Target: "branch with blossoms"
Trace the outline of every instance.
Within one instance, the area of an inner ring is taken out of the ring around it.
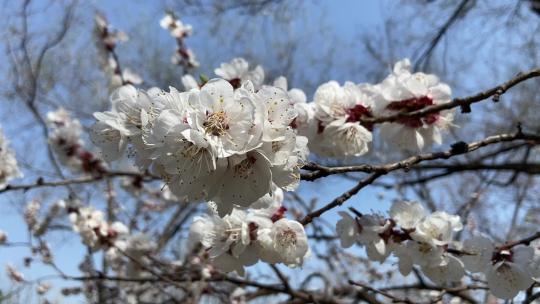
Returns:
[[[466,270],[472,273],[481,272],[485,274],[489,291],[500,298],[507,299],[514,298],[520,291],[531,287],[539,271],[538,258],[529,244],[540,237],[540,232],[526,238],[498,246],[488,237],[479,233],[473,233],[471,237],[462,242],[453,240],[453,234],[464,229],[459,216],[440,211],[427,214],[425,210],[419,203],[398,201],[391,206],[388,219],[380,214],[360,214],[353,209],[354,219],[348,212],[340,212],[341,219],[337,224],[336,229],[340,238],[341,245],[346,248],[351,247],[355,243],[365,248],[369,259],[383,263],[392,253],[398,260],[398,268],[401,274],[408,275],[416,265],[421,268],[423,274],[438,286],[451,286],[451,282],[461,282]],[[369,289],[390,298],[394,296],[374,289]]]
[[[518,73],[515,77],[500,85],[485,91],[466,98],[454,98],[451,102],[435,105],[427,106],[421,109],[410,111],[405,111],[386,116],[376,117],[373,118],[369,117],[361,118],[362,122],[369,124],[374,124],[388,122],[393,122],[405,119],[423,117],[442,111],[459,107],[461,108],[462,113],[468,113],[472,111],[470,105],[491,98],[494,102],[498,102],[504,93],[513,87],[523,82],[533,78],[540,77],[540,69],[536,68],[525,72]]]
[[[100,66],[103,71],[110,76],[109,85],[112,90],[120,86],[130,84],[137,85],[142,83],[142,78],[128,68],[122,69],[116,49],[118,43],[124,42],[128,40],[128,36],[123,32],[114,29],[108,22],[105,16],[101,14],[96,14],[94,20],[94,36],[100,62]]]
[[[185,24],[172,12],[167,12],[160,22],[161,28],[168,30],[171,36],[176,39],[177,47],[174,54],[170,59],[173,64],[181,66],[183,70],[183,74],[187,74],[191,70],[198,67],[200,65],[195,56],[194,52],[186,46],[185,39],[193,34],[193,29],[191,25]]]
[[[101,172],[97,175],[79,177],[77,178],[60,180],[56,181],[48,181],[42,178],[38,178],[35,183],[23,184],[7,184],[4,188],[0,189],[0,193],[5,192],[19,190],[26,191],[37,188],[48,187],[56,187],[77,184],[85,184],[94,182],[101,181],[105,178],[110,177],[128,177],[132,178],[138,182],[149,182],[154,181],[159,179],[159,177],[148,174],[146,175],[134,172],[110,171]]]
[[[399,170],[410,170],[417,164],[421,162],[442,159],[448,159],[454,156],[460,155],[474,151],[482,147],[497,143],[510,141],[523,140],[530,144],[537,144],[540,140],[540,136],[532,134],[526,134],[520,130],[511,134],[503,134],[491,136],[483,140],[468,144],[463,142],[454,143],[451,149],[443,152],[438,152],[416,155],[400,161],[388,164],[380,165],[357,165],[338,167],[328,167],[312,163],[306,165],[302,168],[308,170],[315,172],[307,173],[302,175],[302,180],[312,181],[326,176],[351,172],[376,173],[386,174],[392,171]],[[515,170],[515,167],[508,165],[497,167],[491,164],[490,167],[501,170],[504,169]],[[471,164],[469,169],[464,165],[465,169],[474,170],[486,168],[480,165]],[[431,168],[428,166],[421,169]],[[529,168],[529,170],[534,170],[534,168]]]
[[[294,303],[338,303],[354,301],[380,303],[386,300],[414,303],[444,301],[447,294],[462,302],[476,302],[477,293],[488,292],[502,299],[514,298],[521,290],[532,294],[540,274],[540,256],[535,248],[539,233],[513,241],[495,241],[468,224],[466,230],[461,216],[437,210],[434,203],[429,213],[420,203],[395,199],[388,213],[365,214],[353,209],[338,212],[341,218],[334,224],[328,214],[383,177],[395,172],[494,170],[537,174],[537,163],[529,163],[530,150],[540,143],[540,136],[522,130],[491,136],[470,143],[456,142],[447,150],[433,152],[432,147],[445,143],[445,134],[455,126],[456,107],[470,113],[472,104],[491,98],[497,102],[501,95],[522,82],[540,76],[538,68],[522,74],[496,87],[466,98],[452,98],[452,89],[435,75],[413,72],[409,59],[398,61],[391,72],[378,83],[328,82],[319,85],[310,101],[302,89],[290,88],[285,76],[268,81],[263,68],[238,57],[214,69],[215,78],[196,81],[188,74],[182,78],[184,89],[141,88],[122,71],[115,48],[125,35],[113,29],[103,17],[97,16],[94,31],[103,69],[111,76],[110,108],[94,114],[95,120],[89,130],[89,139],[97,149],[85,141],[83,124],[62,108],[49,112],[43,123],[48,146],[57,162],[76,177],[17,184],[12,182],[21,176],[16,157],[5,138],[0,135],[0,193],[48,187],[87,185],[103,191],[84,201],[71,190],[70,197],[52,202],[45,195],[29,202],[23,213],[29,236],[28,242],[8,242],[8,234],[0,232],[0,244],[26,244],[31,251],[27,264],[38,258],[63,279],[82,282],[82,287],[65,288],[65,295],[84,293],[89,302],[119,301],[198,302],[209,294],[226,302],[238,302],[279,295]],[[82,276],[65,275],[44,238],[54,230],[73,230],[87,251],[79,266]],[[364,173],[356,185],[326,204],[304,200],[296,190],[302,181],[314,181],[330,175]],[[188,70],[198,65],[183,40],[192,34],[192,26],[184,24],[171,12],[159,22],[177,41],[176,63]],[[376,264],[391,260],[403,276],[413,273],[419,283],[381,286],[397,279]],[[295,281],[288,271],[305,266],[309,259],[320,259],[331,272],[317,271]],[[445,160],[504,143],[511,144],[463,163],[446,165]],[[400,153],[399,161],[371,164],[361,158],[378,151]],[[519,164],[507,160],[499,164],[480,162],[523,148],[527,151]],[[342,162],[354,159],[355,165],[326,166],[313,162],[314,156]],[[15,283],[31,283],[11,265],[6,272]],[[258,263],[269,270],[256,279],[247,275],[249,268]],[[374,281],[363,284],[350,269],[364,269]],[[365,255],[358,256],[343,250],[356,245],[365,249]],[[313,292],[311,282],[319,278],[326,289]],[[93,202],[102,199],[104,208]]]

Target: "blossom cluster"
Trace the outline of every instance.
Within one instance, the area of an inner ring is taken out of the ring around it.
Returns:
[[[286,208],[282,205],[283,193],[281,189],[276,187],[271,195],[267,194],[252,205],[250,209],[244,209],[236,208],[228,215],[221,217],[215,212],[209,215],[200,216],[195,218],[190,229],[189,241],[192,245],[201,244],[214,266],[223,271],[227,272],[236,271],[239,275],[244,275],[244,267],[253,265],[260,260],[269,263],[282,263],[291,267],[300,266],[310,253],[304,228],[299,222],[285,218]]]
[[[103,71],[110,76],[109,88],[116,88],[124,84],[142,84],[142,78],[128,68],[122,70],[115,52],[115,49],[118,43],[127,41],[129,38],[125,33],[114,29],[108,22],[104,16],[100,14],[96,14],[94,27],[94,39],[97,47],[100,66]]]
[[[228,80],[211,79],[200,88],[194,88],[186,92],[181,92],[171,87],[168,93],[155,88],[146,91],[138,90],[129,85],[119,88],[111,97],[112,111],[94,113],[97,123],[93,126],[91,137],[95,144],[101,147],[104,159],[113,160],[122,156],[127,145],[132,147],[131,153],[140,167],[161,175],[176,196],[187,201],[212,200],[217,204],[220,216],[231,212],[234,205],[246,207],[270,192],[272,183],[286,190],[294,190],[299,182],[299,171],[308,155],[306,138],[298,135],[290,125],[297,115],[286,90],[271,86],[263,86],[257,92],[250,80],[235,89]]]
[[[115,242],[128,235],[129,230],[123,223],[116,221],[117,222],[110,223],[106,220],[102,211],[89,207],[72,208],[68,206],[69,218],[73,226],[73,230],[80,235],[83,243],[93,250],[97,250],[105,247],[107,248],[115,245]]]
[[[148,274],[140,267],[149,264],[148,255],[155,250],[156,245],[146,233],[136,233],[130,234],[130,229],[120,221],[110,221],[105,218],[105,213],[90,206],[82,206],[78,200],[68,200],[65,204],[65,209],[68,215],[74,231],[80,235],[82,243],[94,252],[102,250],[105,258],[113,270],[120,274],[126,275],[129,277],[139,277]]]
[[[451,97],[451,90],[449,86],[443,83],[434,75],[418,72],[412,74],[410,62],[407,58],[396,63],[392,73],[381,82],[377,84],[370,84],[366,83],[358,84],[347,82],[342,86],[337,81],[330,81],[318,87],[313,98],[313,102],[307,104],[303,119],[308,127],[298,133],[309,137],[310,149],[321,156],[332,157],[341,157],[360,156],[368,152],[373,138],[374,125],[369,120],[371,118],[411,112],[430,106],[449,102]],[[435,143],[441,144],[441,132],[449,127],[453,119],[452,110],[433,113],[423,117],[403,118],[393,122],[383,123],[380,127],[380,137],[388,147],[399,150],[416,152]]]
[[[193,29],[191,25],[185,24],[171,12],[168,12],[160,21],[160,26],[165,29],[169,31],[170,35],[176,39],[177,44],[177,48],[171,59],[172,63],[183,66],[187,69],[196,68],[201,64],[197,60],[194,53],[191,49],[186,46],[184,39],[192,35]]]
[[[65,207],[66,205],[64,200],[60,200],[52,204],[49,208],[45,216],[41,220],[39,216],[42,208],[40,201],[36,199],[29,201],[26,206],[24,212],[24,219],[27,225],[28,230],[32,232],[34,236],[39,237],[45,234],[53,221]]]
[[[99,157],[85,148],[83,140],[81,139],[82,127],[80,123],[77,119],[72,119],[67,111],[60,107],[58,110],[47,113],[47,123],[50,130],[48,139],[51,149],[55,154],[61,164],[68,167],[75,172],[100,173],[105,171],[105,165]]]
[[[393,204],[389,212],[390,217],[386,218],[380,214],[361,214],[357,212],[355,218],[346,212],[340,212],[341,218],[337,223],[336,229],[342,246],[347,248],[356,243],[365,247],[368,259],[383,263],[389,255],[393,254],[398,260],[399,271],[404,275],[408,275],[416,264],[425,275],[436,284],[445,285],[461,281],[467,271],[484,273],[490,290],[497,297],[507,299],[515,297],[519,291],[527,289],[533,282],[533,278],[540,278],[540,253],[536,253],[533,247],[519,244],[515,246],[495,246],[491,239],[481,234],[474,234],[462,243],[454,240],[454,233],[464,229],[459,216],[440,211],[429,214],[419,203],[399,201]]]
[[[5,188],[9,181],[16,178],[22,177],[22,173],[20,172],[14,151],[9,147],[9,141],[5,137],[1,129],[0,130],[0,189]]]

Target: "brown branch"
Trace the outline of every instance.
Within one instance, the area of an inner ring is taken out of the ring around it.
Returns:
[[[388,122],[394,122],[404,118],[409,118],[422,117],[434,113],[459,107],[467,108],[472,104],[485,100],[492,97],[494,101],[498,101],[501,95],[505,93],[506,91],[520,83],[532,78],[540,77],[540,68],[537,68],[523,73],[519,73],[516,77],[506,82],[495,87],[475,95],[464,98],[455,98],[450,102],[426,107],[422,109],[410,112],[402,112],[386,116],[376,117],[365,117],[361,118],[361,123],[374,124]]]
[[[236,284],[240,286],[249,286],[267,290],[277,293],[283,293],[302,300],[306,303],[340,303],[322,295],[313,295],[306,291],[300,291],[288,290],[280,285],[265,284],[241,278],[228,276],[224,274],[217,273],[210,278],[204,280],[211,282],[220,282],[224,281]],[[81,281],[114,281],[123,282],[146,283],[161,283],[159,282],[170,283],[191,282],[201,280],[200,275],[188,276],[179,278],[175,278],[170,276],[160,275],[160,277],[153,277],[135,278],[116,276],[106,276],[102,275],[88,276],[71,276],[63,275],[62,278],[70,280]]]
[[[540,136],[529,134],[525,134],[520,130],[511,134],[502,134],[489,137],[483,140],[468,144],[464,143],[454,144],[450,150],[413,156],[401,161],[380,166],[365,165],[338,167],[323,167],[315,164],[320,171],[312,172],[308,179],[304,174],[303,179],[308,180],[313,180],[322,176],[347,172],[361,172],[374,173],[369,176],[361,180],[358,184],[335,199],[331,202],[317,210],[306,215],[300,222],[304,225],[311,223],[314,218],[318,217],[327,211],[341,205],[363,188],[372,183],[381,176],[388,174],[390,172],[401,169],[408,170],[415,164],[425,161],[439,159],[447,159],[459,155],[474,151],[480,148],[491,144],[516,140],[529,140],[540,141]]]
[[[505,171],[509,171],[520,172],[530,174],[540,174],[540,163],[515,163],[493,164],[473,163],[468,164],[431,164],[419,166],[410,169],[415,170],[432,170],[445,169],[448,173],[454,172],[469,171],[486,170]]]
[[[519,240],[508,242],[501,246],[497,247],[498,250],[507,250],[519,245],[529,246],[531,242],[535,240],[540,239],[540,231],[539,231],[534,234],[528,237]]]
[[[358,193],[360,190],[373,182],[378,178],[384,174],[377,172],[362,180],[355,186],[338,197],[334,199],[334,200],[323,207],[306,215],[300,222],[304,226],[312,222],[314,218],[318,217],[327,211],[341,205],[350,198],[354,195]]]
[[[303,167],[303,169],[315,171],[301,175],[303,180],[312,181],[325,176],[350,172],[356,172],[373,173],[378,172],[385,173],[396,170],[401,169],[409,170],[414,165],[423,161],[439,159],[447,159],[454,156],[471,152],[488,145],[501,142],[507,142],[517,140],[524,140],[536,142],[540,142],[540,136],[532,134],[526,134],[518,130],[517,132],[509,134],[503,134],[491,136],[483,140],[467,144],[462,142],[454,144],[451,149],[446,151],[423,154],[413,156],[398,162],[382,165],[373,165],[365,164],[336,167],[329,167],[311,163]]]
[[[139,177],[142,181],[147,182],[155,181],[161,179],[158,177],[153,175],[147,174],[142,174],[133,172],[111,171],[99,175],[87,176],[79,177],[71,179],[64,179],[56,181],[45,181],[41,177],[36,180],[36,182],[27,184],[21,184],[17,185],[9,184],[4,188],[0,189],[0,193],[17,190],[27,191],[35,188],[64,186],[76,184],[83,184],[95,182],[100,181],[107,177]]]
[[[367,285],[362,283],[349,280],[349,284],[360,287],[364,290],[370,291],[374,293],[379,294],[385,297],[390,299],[393,303],[418,304],[406,298],[399,298],[385,291],[368,286]]]
[[[385,287],[378,289],[385,292],[395,290],[412,290],[416,289],[425,290],[432,290],[439,291],[453,295],[459,297],[467,302],[474,304],[478,302],[474,298],[464,292],[474,290],[488,290],[487,286],[474,285],[470,285],[459,287],[446,287],[448,288],[438,286],[430,285],[423,283],[416,284]]]

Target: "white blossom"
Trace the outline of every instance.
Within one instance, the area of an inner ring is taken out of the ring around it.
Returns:
[[[184,24],[181,20],[177,18],[171,13],[166,13],[164,17],[160,21],[160,26],[165,29],[169,30],[171,35],[176,38],[183,38],[192,35],[193,31],[192,26],[188,24]]]
[[[211,147],[215,152],[217,157],[223,158],[236,154],[242,154],[248,151],[251,147],[251,141],[257,141],[262,135],[262,127],[257,125],[256,107],[255,102],[252,98],[250,93],[243,88],[234,91],[232,86],[227,82],[221,79],[212,79],[203,86],[200,92],[198,103],[194,104],[196,111],[189,113],[188,121],[191,128],[202,133],[206,141],[208,141]]]
[[[426,213],[423,207],[418,202],[396,201],[391,207],[389,214],[392,219],[401,227],[405,229],[413,229],[426,217]]]
[[[36,290],[39,295],[43,295],[49,291],[52,287],[52,284],[51,284],[47,282],[42,282],[44,283],[40,283],[36,288]]]
[[[298,266],[302,265],[304,260],[309,254],[309,249],[305,232],[303,226],[298,222],[284,218],[275,222],[270,229],[266,229],[266,230],[262,237],[260,235],[260,241],[265,251],[265,258],[270,262],[281,262],[290,266]]]
[[[187,75],[182,76],[181,81],[184,87],[184,90],[187,91],[194,89],[198,89],[199,87],[199,85],[196,79],[190,74],[185,74]]]
[[[300,168],[308,158],[307,138],[297,135],[290,125],[296,113],[287,93],[280,89],[267,86],[256,93],[251,82],[247,81],[235,91],[230,83],[222,79],[214,79],[207,82],[200,88],[194,87],[187,92],[180,92],[172,87],[168,93],[154,87],[146,92],[138,90],[131,86],[124,86],[115,91],[111,97],[112,111],[93,114],[99,120],[93,127],[91,137],[95,143],[101,146],[104,157],[111,160],[121,157],[128,146],[135,153],[137,165],[143,169],[150,169],[165,180],[170,190],[182,201],[214,200],[220,215],[229,214],[236,205],[246,207],[270,192],[273,183],[286,190],[294,190],[298,185],[300,178]]]
[[[91,207],[81,207],[68,215],[73,226],[73,230],[81,235],[82,242],[93,250],[97,250],[104,246],[105,247],[113,246],[115,242],[125,237],[129,232],[128,228],[120,222],[109,223],[105,220],[103,212],[96,210]]]
[[[498,298],[507,299],[514,298],[519,292],[528,288],[533,282],[532,275],[529,270],[529,266],[534,254],[534,249],[527,246],[518,246],[507,250],[500,251],[495,258],[492,265],[486,270],[486,277],[490,292]]]
[[[273,85],[273,86],[281,89],[287,92],[292,103],[296,105],[297,104],[306,103],[307,99],[307,98],[305,94],[301,89],[297,88],[288,89],[288,79],[283,76],[279,76],[274,80]]]
[[[213,265],[225,272],[236,271],[239,275],[244,275],[244,267],[250,266],[261,260],[270,263],[283,263],[292,267],[301,265],[303,261],[310,254],[307,239],[303,226],[299,223],[285,218],[286,208],[282,206],[283,194],[280,188],[273,186],[272,193],[264,196],[258,200],[247,209],[234,208],[231,213],[226,215],[222,219],[215,211],[208,215],[201,216],[195,218],[190,228],[189,243],[192,248],[197,244],[201,244],[210,258]],[[211,210],[217,207],[215,203],[210,203]]]
[[[314,115],[317,122],[315,126],[317,130],[317,134],[312,142],[310,147],[317,153],[323,156],[337,157],[360,156],[368,152],[370,143],[372,142],[371,125],[362,123],[362,118],[372,117],[372,110],[376,94],[372,86],[366,84],[358,85],[351,82],[346,82],[342,87],[335,81],[330,81],[318,87],[315,93],[314,100]]]
[[[216,75],[228,81],[232,84],[234,88],[240,87],[244,82],[249,81],[254,84],[253,85],[256,90],[261,87],[264,81],[265,74],[263,68],[260,66],[256,66],[253,70],[249,70],[249,63],[245,59],[241,58],[233,58],[230,63],[222,63],[219,68],[215,69],[214,72]]]
[[[412,238],[417,241],[427,243],[438,246],[447,245],[452,241],[453,233],[461,230],[463,227],[459,216],[449,214],[441,211],[437,211],[425,218],[417,225],[415,230],[411,235]]]
[[[19,169],[18,166],[14,151],[9,147],[9,143],[5,136],[0,128],[0,189],[2,189],[7,185],[9,181],[13,179],[22,177],[22,174]]]
[[[351,247],[356,241],[358,233],[358,227],[356,222],[354,218],[350,214],[346,212],[340,211],[339,214],[341,218],[336,225],[336,230],[337,234],[340,239],[341,245],[342,247],[347,248]]]
[[[429,106],[450,102],[451,96],[451,90],[449,86],[443,83],[434,75],[419,73],[411,73],[411,65],[407,58],[396,63],[392,74],[382,81],[378,88],[381,97],[377,102],[375,111],[377,115],[390,115],[403,112],[410,112],[422,109]],[[452,110],[448,110],[429,114],[423,117],[399,119],[392,123],[384,123],[380,129],[380,135],[390,147],[396,147],[402,150],[416,152],[435,143],[440,145],[442,141],[442,133],[450,126],[453,119],[453,114]]]

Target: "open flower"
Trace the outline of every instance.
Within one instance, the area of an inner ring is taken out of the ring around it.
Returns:
[[[9,143],[5,137],[1,129],[0,130],[0,189],[4,188],[11,179],[22,177],[22,174],[19,169],[17,163],[15,156],[14,151],[9,148]]]
[[[417,202],[397,201],[391,207],[389,213],[391,218],[402,228],[407,230],[416,228],[416,226],[426,217],[426,213],[422,205]]]
[[[191,25],[185,24],[179,19],[171,13],[166,13],[164,17],[160,21],[160,26],[165,29],[169,30],[171,35],[176,38],[183,38],[192,35],[193,29]]]
[[[411,235],[412,238],[417,241],[427,243],[438,246],[447,245],[452,241],[453,232],[460,231],[463,227],[460,221],[460,217],[455,215],[451,215],[445,212],[438,211],[433,213],[421,221],[416,227],[415,231]]]
[[[376,104],[376,114],[381,115],[390,115],[398,113],[405,113],[423,109],[429,106],[450,102],[451,96],[451,90],[449,86],[440,82],[436,76],[422,73],[411,73],[411,65],[407,58],[396,63],[392,74],[387,77],[379,86],[381,97]],[[453,112],[449,110],[429,114],[424,117],[404,118],[392,123],[384,123],[381,127],[381,135],[389,146],[396,147],[408,151],[418,151],[435,143],[440,145],[442,141],[442,133],[450,126],[453,119]]]
[[[232,86],[236,89],[241,87],[244,82],[248,81],[252,82],[255,89],[259,89],[262,85],[264,81],[265,74],[263,68],[260,66],[256,66],[254,70],[249,70],[249,63],[245,59],[241,58],[235,58],[229,63],[222,63],[221,66],[214,71],[216,75],[230,82]]]
[[[342,87],[335,81],[330,81],[320,86],[315,93],[314,100],[314,115],[317,122],[317,131],[316,140],[311,143],[315,152],[323,156],[339,157],[356,156],[360,156],[368,152],[369,148],[369,144],[372,140],[371,130],[373,125],[365,124],[362,120],[363,118],[372,117],[372,109],[376,94],[372,86],[366,84],[358,85],[347,81]]]
[[[193,105],[197,109],[188,116],[188,122],[192,128],[201,132],[209,143],[215,152],[217,157],[226,157],[236,154],[241,154],[245,153],[252,136],[258,137],[262,136],[262,129],[255,134],[251,134],[253,130],[257,129],[256,120],[256,109],[255,102],[249,98],[250,94],[239,89],[235,92],[232,87],[228,82],[221,79],[212,79],[204,85],[201,90],[198,103]]]
[[[500,251],[495,253],[491,263],[493,263],[487,270],[486,277],[490,291],[496,296],[503,299],[510,299],[516,296],[519,292],[519,291],[527,289],[534,282],[532,276],[529,270],[529,266],[534,254],[534,249],[527,246],[518,246],[513,248]]]
[[[241,206],[247,207],[258,199],[271,191],[272,179],[272,174],[269,161],[260,153],[256,151],[253,151],[241,156],[229,159],[229,163],[219,183],[219,188],[218,192],[215,196],[219,214],[222,215],[229,213],[235,204]]]
[[[277,221],[273,224],[271,229],[267,229],[267,233],[264,238],[261,238],[262,245],[265,251],[266,260],[271,263],[274,262],[281,262],[290,266],[297,266],[301,265],[309,250],[307,239],[303,226],[299,222],[290,220],[284,218]]]

